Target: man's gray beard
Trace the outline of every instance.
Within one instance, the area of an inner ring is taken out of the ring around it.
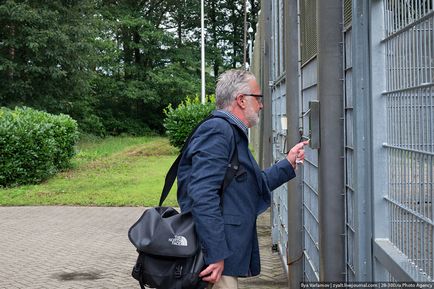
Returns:
[[[259,114],[260,113],[255,113],[254,111],[250,112],[249,110],[247,117],[246,115],[246,118],[249,123],[251,127],[253,127],[258,124],[260,119]]]

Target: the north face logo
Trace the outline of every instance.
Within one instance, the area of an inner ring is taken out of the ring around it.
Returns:
[[[186,246],[188,245],[187,240],[184,236],[175,235],[174,238],[169,238],[168,241],[171,242],[172,245],[181,246]]]

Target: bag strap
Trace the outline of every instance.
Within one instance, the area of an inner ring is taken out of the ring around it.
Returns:
[[[190,142],[192,137],[199,127],[205,122],[210,119],[218,117],[224,119],[224,118],[217,116],[209,115],[196,126],[185,142],[182,148],[180,153],[177,158],[172,165],[166,175],[165,182],[161,195],[160,199],[159,206],[162,206],[163,202],[167,197],[170,191],[177,176],[178,169],[181,158],[185,150]],[[221,190],[222,194],[227,187],[235,176],[239,168],[239,163],[237,147],[236,140],[236,133],[235,129],[231,123],[230,125],[234,135],[235,144],[235,148],[228,166],[222,186]]]

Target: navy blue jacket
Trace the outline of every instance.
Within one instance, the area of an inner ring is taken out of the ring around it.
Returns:
[[[181,159],[178,171],[178,202],[183,212],[191,210],[194,218],[197,232],[200,239],[206,263],[210,264],[225,259],[223,275],[232,276],[254,276],[260,274],[260,261],[256,225],[257,216],[268,208],[271,198],[271,191],[294,177],[295,173],[289,162],[285,159],[262,172],[249,150],[247,136],[237,126],[235,138],[230,122],[235,126],[235,122],[221,112],[214,110],[213,114],[223,118],[213,118],[203,123],[193,136]],[[244,168],[244,173],[235,177],[224,192],[223,201],[223,212],[221,212],[219,191],[222,185],[226,171],[235,147],[236,142],[240,164]]]

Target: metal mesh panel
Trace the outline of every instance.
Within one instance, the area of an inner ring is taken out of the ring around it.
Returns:
[[[344,3],[344,27],[347,27],[351,25],[352,21],[352,0],[345,0]]]
[[[284,5],[288,5],[282,0],[280,0],[279,6],[280,6],[279,16],[280,20],[279,22],[280,28],[279,27],[280,32],[279,36],[280,48],[279,46],[280,52],[279,50],[280,56],[280,60],[279,75],[286,71],[285,64],[285,45],[284,36],[285,32],[284,25],[285,20],[284,19]]]
[[[352,72],[352,31],[350,29],[345,32],[344,37],[345,56],[344,69],[345,80],[344,85],[344,117],[345,121],[344,138],[345,149],[344,168],[345,172],[344,176],[345,188],[345,204],[346,226],[346,248],[345,252],[346,258],[346,281],[356,281],[356,275],[355,266],[356,252],[354,249],[356,240],[355,205],[354,176],[353,172],[354,164],[354,145],[353,112]]]
[[[388,193],[386,197],[390,216],[390,241],[417,266],[422,274],[433,280],[434,276],[433,260],[434,248],[433,242],[434,210],[433,206],[434,196],[434,171],[433,167],[434,151],[434,62],[433,58],[434,40],[434,15],[432,1],[384,0],[386,38],[384,40],[386,52],[386,83],[387,91],[383,94],[387,103],[387,142],[383,146],[387,148],[388,162]]]
[[[302,189],[303,193],[303,241],[305,250],[304,259],[304,280],[308,282],[315,282],[319,281],[320,264],[319,259],[319,202],[318,193],[319,189],[318,184],[319,169],[318,162],[318,151],[305,146],[305,159],[304,164],[301,168],[303,171],[303,185]],[[302,89],[301,93],[302,99],[302,110],[301,115],[308,110],[308,102],[311,100],[317,100],[317,61],[313,60],[302,68]],[[309,136],[309,126],[308,117],[302,117],[303,135]]]
[[[417,21],[420,21],[427,17],[430,17],[433,11],[433,4],[432,0],[385,0],[385,10],[387,14],[385,16],[386,32],[386,36],[391,36],[397,32],[401,32],[407,28],[412,28]]]
[[[317,29],[316,4],[316,0],[300,0],[300,7],[301,13],[300,18],[301,44],[301,56],[302,64],[304,64],[311,58],[317,54]]]
[[[309,282],[314,282],[319,281],[319,219],[318,212],[319,214],[318,185],[318,166],[316,152],[310,150],[306,150],[306,155],[304,167],[303,204],[303,224],[304,234],[305,256],[305,260],[304,264],[305,270],[305,280]]]
[[[288,188],[286,183],[273,191],[272,200],[272,238],[273,244],[277,245],[285,265],[287,262],[288,232]],[[286,144],[286,131],[282,126],[282,118],[286,118],[286,97],[285,93],[286,89],[285,82],[283,79],[279,84],[274,87],[272,91],[272,117],[273,139],[273,161],[278,161],[285,158],[285,152],[287,151]]]

